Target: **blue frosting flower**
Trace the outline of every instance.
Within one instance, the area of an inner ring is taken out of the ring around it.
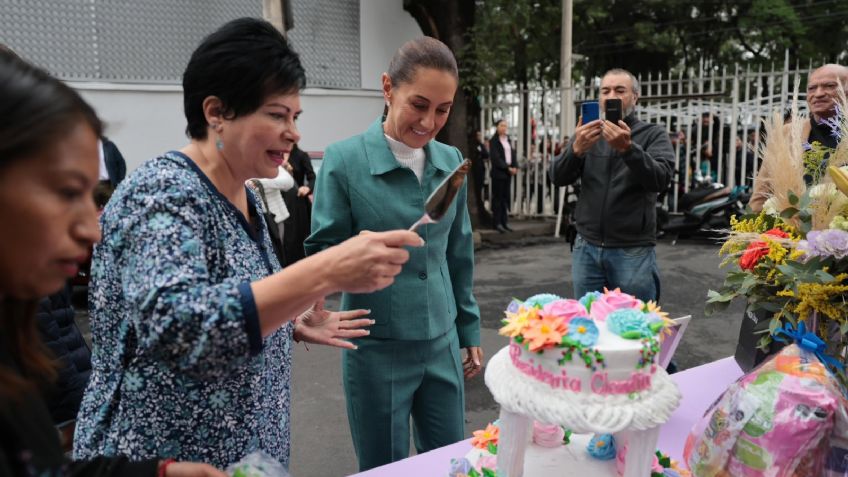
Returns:
[[[655,333],[650,328],[646,314],[640,310],[634,309],[620,309],[609,313],[606,320],[608,329],[612,332],[626,339],[639,339],[654,336]]]
[[[597,434],[592,437],[587,448],[589,455],[598,460],[613,460],[616,456],[616,451],[614,437],[610,434]]]
[[[667,468],[663,470],[663,476],[666,477],[681,477],[679,473],[673,469]]]
[[[466,457],[457,459],[451,459],[451,465],[449,475],[449,477],[466,476],[474,468]]]
[[[591,311],[591,303],[595,301],[599,297],[603,295],[603,294],[597,291],[591,291],[593,292],[588,292],[582,297],[578,301],[589,311]]]
[[[577,318],[573,318],[568,324],[568,337],[579,343],[584,347],[590,347],[595,345],[597,341],[599,330],[592,319],[579,317]]]
[[[513,299],[509,304],[506,310],[506,312],[511,313],[517,313],[519,310],[519,308],[523,303],[516,299]]]
[[[538,294],[528,298],[524,303],[529,306],[534,306],[543,307],[547,304],[553,301],[560,300],[563,298],[553,294]]]

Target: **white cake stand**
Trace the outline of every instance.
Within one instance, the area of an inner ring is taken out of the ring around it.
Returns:
[[[560,425],[578,433],[613,433],[618,446],[628,445],[624,477],[644,477],[649,475],[656,448],[660,426],[666,422],[677,407],[681,398],[678,388],[663,369],[656,369],[650,389],[639,393],[637,400],[627,395],[613,395],[607,396],[573,393],[553,388],[525,375],[512,365],[506,346],[489,361],[485,374],[485,382],[501,408],[499,422],[498,477],[522,477],[524,470],[524,456],[531,439],[533,421]],[[570,471],[564,468],[564,476]]]

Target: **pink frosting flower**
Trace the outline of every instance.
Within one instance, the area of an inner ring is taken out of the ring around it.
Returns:
[[[640,300],[628,294],[622,293],[619,288],[611,291],[607,291],[601,296],[596,299],[591,305],[590,313],[591,317],[597,321],[605,321],[608,314],[615,310],[627,308],[636,308],[641,309],[644,305]]]
[[[533,442],[538,445],[543,447],[552,448],[562,445],[565,433],[561,426],[552,424],[542,424],[537,421],[534,421],[533,428]]]
[[[661,473],[663,473],[665,469],[662,466],[659,462],[658,458],[655,454],[653,457],[652,464],[652,472]]]
[[[548,315],[552,315],[562,319],[563,323],[567,324],[572,319],[576,317],[588,317],[589,313],[583,305],[576,300],[570,299],[561,299],[550,302],[543,307],[543,314]]]
[[[497,471],[497,457],[495,456],[488,455],[479,458],[477,462],[477,470],[482,472],[482,468],[487,468],[493,471]]]

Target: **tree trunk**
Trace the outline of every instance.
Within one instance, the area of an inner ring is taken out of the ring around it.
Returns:
[[[425,35],[438,39],[444,43],[457,55],[465,49],[468,39],[469,30],[473,26],[475,5],[473,0],[404,0],[403,7],[413,16]],[[457,147],[465,158],[472,154],[472,139],[479,123],[480,108],[475,99],[475,94],[468,92],[461,86],[457,90],[456,96],[447,122],[437,137],[438,141]],[[469,183],[468,206],[473,226],[477,227],[492,221],[486,210],[478,210],[472,175],[467,175]]]

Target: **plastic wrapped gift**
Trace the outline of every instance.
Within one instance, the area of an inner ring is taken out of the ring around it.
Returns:
[[[257,451],[247,455],[238,462],[227,467],[226,473],[233,477],[290,477],[290,475],[284,466],[275,459],[266,453],[261,451]]]
[[[806,332],[802,322],[797,330],[788,325],[780,331],[798,344],[790,345],[730,386],[688,435],[683,456],[695,477],[767,477],[848,476],[848,421],[844,391],[828,367],[841,365],[823,354],[824,343],[814,335]]]

